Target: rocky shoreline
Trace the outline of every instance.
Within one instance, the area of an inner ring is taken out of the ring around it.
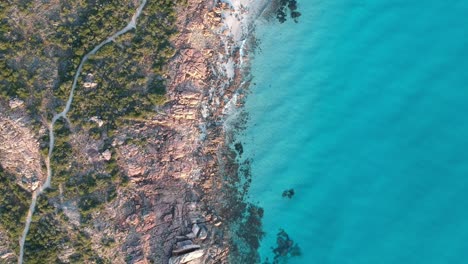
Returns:
[[[258,16],[258,8],[253,15],[241,2],[229,4],[217,1],[189,0],[186,6],[179,6],[177,23],[180,33],[173,41],[177,52],[168,67],[167,88],[168,103],[157,110],[158,114],[151,120],[134,121],[133,125],[119,132],[112,143],[120,169],[128,175],[130,184],[119,192],[117,198],[94,216],[94,227],[89,233],[100,233],[96,238],[112,237],[120,251],[115,251],[110,248],[94,248],[119,263],[253,263],[257,261],[255,248],[261,235],[259,222],[245,230],[246,239],[233,231],[249,221],[257,221],[261,214],[258,209],[245,203],[243,199],[247,186],[240,186],[242,176],[239,171],[248,171],[248,164],[238,164],[237,153],[231,146],[236,129],[242,126],[242,115],[237,114],[242,106],[243,91],[248,85],[248,65],[244,48],[255,41],[248,36],[252,31],[253,16]],[[129,138],[145,139],[143,143],[128,143]],[[243,245],[239,248],[238,241]]]
[[[189,105],[196,105],[195,113],[189,111],[185,113],[185,117],[195,117],[195,131],[181,131],[181,133],[200,134],[193,142],[193,164],[191,172],[196,171],[198,176],[188,179],[188,185],[192,187],[182,210],[186,213],[183,217],[182,235],[176,236],[169,263],[242,263],[253,263],[257,261],[256,254],[249,246],[243,249],[238,248],[238,242],[243,239],[233,234],[236,226],[240,227],[245,217],[245,213],[248,209],[239,185],[243,176],[239,174],[239,166],[236,153],[231,146],[238,125],[242,126],[242,117],[237,115],[242,104],[242,90],[248,83],[246,62],[240,67],[245,60],[243,52],[243,45],[252,40],[248,35],[252,30],[253,23],[252,16],[258,15],[249,13],[248,7],[242,5],[241,1],[234,3],[217,2],[212,4],[201,1],[189,1],[188,9],[179,13],[187,15],[180,17],[181,33],[175,43],[178,53],[169,68],[171,72],[168,92],[171,98],[177,98],[177,103],[171,106],[174,110],[190,101]],[[259,229],[250,234],[260,239]],[[183,111],[174,114],[180,116]]]
[[[168,147],[162,154],[159,167],[164,169],[154,174],[162,178],[167,185],[160,193],[163,200],[176,202],[170,206],[165,205],[167,213],[162,213],[163,224],[170,231],[170,235],[162,233],[162,229],[155,227],[151,230],[146,226],[139,235],[143,237],[150,235],[152,230],[158,230],[153,235],[165,237],[165,243],[155,243],[142,251],[157,249],[165,252],[164,256],[170,259],[159,259],[164,263],[249,263],[259,262],[256,251],[261,237],[261,209],[248,204],[243,200],[249,185],[248,162],[240,165],[237,157],[240,153],[231,147],[237,130],[242,129],[244,116],[241,111],[244,90],[249,84],[247,55],[244,49],[255,42],[252,32],[254,20],[258,17],[269,1],[258,2],[253,6],[248,6],[248,1],[238,1],[234,3],[212,2],[193,0],[179,10],[179,24],[180,33],[174,43],[178,52],[169,66],[168,87],[167,92],[171,102],[160,111],[164,113],[152,121],[162,128],[170,128],[170,132],[162,132],[167,137],[163,145]],[[183,196],[166,193],[169,189],[178,189]],[[132,263],[145,263],[146,258],[142,256],[139,261],[136,257]],[[129,247],[135,257],[138,249]],[[145,184],[140,187],[146,190],[149,185]]]
[[[63,200],[62,184],[57,185],[60,199],[51,200],[67,219],[67,229],[79,231],[90,240],[90,246],[98,255],[115,263],[254,263],[259,261],[256,250],[261,236],[261,209],[245,202],[245,198],[249,185],[249,160],[241,162],[242,144],[235,141],[236,132],[242,130],[246,116],[242,111],[243,100],[249,85],[249,52],[255,45],[255,39],[252,34],[255,20],[269,7],[270,0],[253,1],[249,0],[221,1],[188,0],[186,4],[179,4],[177,12],[177,25],[180,33],[171,41],[177,52],[167,67],[166,85],[167,103],[157,107],[152,118],[128,119],[110,136],[95,141],[85,131],[75,130],[69,140],[83,164],[79,164],[88,172],[102,172],[104,165],[113,161],[128,181],[125,188],[117,188],[115,197],[93,213],[85,225],[79,215],[77,199]],[[76,251],[65,246],[60,248],[59,257],[62,262],[68,262]],[[31,135],[30,149],[39,155],[37,139]],[[8,252],[8,259],[15,259],[14,253]],[[39,182],[43,177],[39,176],[30,181]]]

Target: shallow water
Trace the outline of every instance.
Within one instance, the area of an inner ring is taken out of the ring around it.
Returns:
[[[266,234],[260,250],[262,257],[272,258],[271,247],[275,247],[277,231],[282,227],[302,249],[302,256],[290,259],[290,263],[465,263],[468,256],[466,245],[468,237],[468,161],[465,153],[468,148],[468,88],[468,30],[467,26],[468,1],[334,0],[299,0],[300,21],[297,25],[290,20],[284,24],[263,22],[256,28],[260,41],[260,50],[253,61],[253,84],[246,105],[250,120],[242,139],[246,156],[253,158],[250,199],[265,209],[263,223]],[[282,192],[292,187],[296,194],[290,199],[282,198]]]

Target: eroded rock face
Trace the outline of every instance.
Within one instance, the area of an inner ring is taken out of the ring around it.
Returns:
[[[189,264],[204,263],[199,259],[202,258],[205,253],[206,252],[202,249],[201,249],[179,256],[175,257],[171,257],[169,260],[169,264],[180,264],[189,263]]]

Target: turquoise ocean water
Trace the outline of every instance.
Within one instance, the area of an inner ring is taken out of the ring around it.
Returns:
[[[260,250],[262,257],[270,256],[279,229],[283,228],[302,250],[302,256],[290,259],[290,263],[468,263],[468,128],[468,1],[336,0],[299,0],[299,10],[302,14],[297,25],[290,20],[284,24],[263,22],[257,28],[261,50],[255,55],[252,72],[255,78],[246,105],[250,120],[242,138],[246,155],[253,159],[252,170],[253,179],[249,199],[265,209],[263,223],[266,234]],[[282,198],[281,192],[292,187],[296,191],[292,199]]]

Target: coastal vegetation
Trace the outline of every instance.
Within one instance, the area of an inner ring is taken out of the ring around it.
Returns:
[[[107,44],[88,60],[84,65],[67,119],[59,119],[54,125],[55,143],[51,163],[53,173],[52,186],[38,198],[38,204],[25,245],[25,263],[60,263],[59,253],[67,250],[73,252],[68,259],[74,263],[106,263],[92,248],[89,236],[83,229],[92,226],[92,213],[117,197],[117,190],[128,182],[128,177],[118,169],[116,154],[111,145],[115,131],[129,119],[149,118],[155,114],[155,109],[166,103],[165,88],[166,71],[165,64],[176,54],[171,42],[177,34],[175,24],[176,17],[175,6],[187,1],[149,0],[138,20],[137,28]],[[63,110],[70,92],[74,75],[84,55],[112,34],[125,27],[136,9],[136,1],[64,0],[58,5],[44,1],[24,1],[20,4],[7,1],[0,1],[0,103],[4,104],[13,99],[21,99],[25,104],[27,113],[37,129],[47,126],[54,114]],[[0,228],[7,230],[10,238],[15,241],[20,237],[24,220],[30,201],[30,194],[15,184],[16,176],[7,174],[0,170]],[[76,154],[80,147],[71,139],[76,132],[88,135],[93,140],[102,142],[100,151],[108,150],[112,153],[109,159],[91,167]],[[62,201],[75,202],[79,213],[79,226],[71,225],[67,216],[62,210]],[[41,139],[41,150],[43,157],[47,156],[49,148],[49,136],[46,132]],[[111,237],[101,241],[104,246],[114,243]],[[92,116],[102,121],[102,126],[91,120]]]
[[[55,130],[56,138],[53,155],[51,160],[54,170],[54,180],[52,183],[52,187],[48,193],[49,199],[57,199],[59,194],[57,190],[63,188],[63,199],[68,200],[77,200],[78,208],[82,224],[87,224],[91,217],[91,213],[107,202],[112,201],[116,196],[116,189],[127,181],[127,177],[119,171],[115,157],[115,152],[106,163],[103,172],[91,171],[83,165],[81,161],[76,159],[76,152],[70,143],[70,129],[67,123],[63,119],[59,119],[56,124]],[[110,148],[109,140],[107,140],[102,148]]]
[[[105,46],[89,59],[89,63],[85,64],[83,72],[87,74],[96,87],[77,90],[70,115],[73,124],[81,122],[83,116],[96,116],[108,122],[108,128],[114,128],[119,117],[143,117],[148,115],[154,107],[165,103],[165,85],[164,81],[165,71],[164,67],[167,62],[175,53],[170,43],[171,38],[175,36],[176,32],[174,24],[175,18],[174,5],[172,1],[148,1],[143,13],[138,22],[138,30],[130,34],[124,35],[117,39],[115,44]]]
[[[66,216],[61,209],[57,209],[54,205],[51,198],[52,193],[56,191],[52,188],[47,191],[47,195],[38,197],[37,207],[25,245],[25,255],[24,257],[25,263],[63,263],[63,255],[69,255],[69,260],[73,263],[104,263],[102,258],[92,248],[92,244],[87,233],[70,224]]]
[[[5,230],[8,236],[12,241],[16,241],[21,235],[22,229],[22,224],[24,221],[31,197],[28,192],[15,183],[15,178],[12,174],[8,173],[0,166],[0,229]],[[16,242],[14,250],[16,250],[17,245]]]
[[[132,1],[77,1],[65,0],[58,6],[51,6],[28,1],[18,9],[12,2],[2,1],[0,7],[0,100],[18,98],[25,101],[29,113],[38,120],[42,116],[50,117],[53,112],[59,112],[67,100],[71,87],[72,78],[83,56],[99,43],[118,29],[125,27],[136,7]],[[85,64],[70,115],[73,123],[80,123],[84,116],[99,116],[112,124],[120,116],[143,116],[157,106],[165,103],[165,72],[164,65],[175,54],[170,42],[175,35],[175,1],[149,1],[138,22],[138,30],[122,36],[112,43],[105,46]]]

